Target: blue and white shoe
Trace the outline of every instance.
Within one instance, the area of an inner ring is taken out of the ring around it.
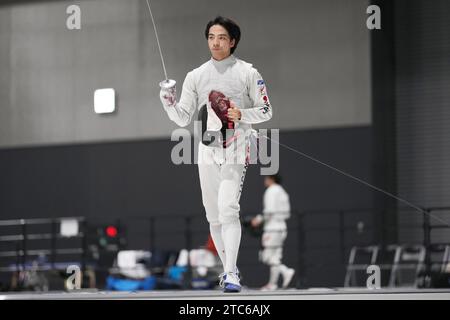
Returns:
[[[225,286],[224,281],[227,273],[225,272],[222,273],[218,276],[219,280],[219,286],[223,289]],[[236,266],[236,270],[235,272],[238,278],[240,279],[241,277],[240,273],[238,268]]]
[[[224,292],[228,293],[235,292],[240,292],[241,290],[240,278],[236,272],[229,272],[223,275],[223,284]]]
[[[222,273],[218,276],[219,280],[219,284],[220,288],[224,288],[224,281],[226,273],[224,272]]]

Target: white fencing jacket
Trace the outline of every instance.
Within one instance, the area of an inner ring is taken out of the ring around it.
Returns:
[[[264,194],[263,203],[263,215],[258,215],[256,218],[260,221],[264,221],[264,231],[280,231],[287,230],[287,226],[285,221],[290,218],[290,203],[289,196],[282,186],[277,184],[273,184],[267,188]]]
[[[161,98],[164,108],[170,119],[180,126],[187,126],[191,121],[196,109],[200,109],[204,104],[208,105],[208,95],[213,89],[221,92],[235,103],[241,112],[241,120],[235,124],[235,129],[240,128],[246,131],[251,128],[251,124],[260,123],[269,120],[272,116],[272,108],[268,98],[265,84],[263,79],[257,70],[252,65],[241,60],[230,54],[226,59],[219,61],[212,58],[204,64],[188,73],[183,84],[181,96],[179,101],[171,104]],[[210,117],[208,111],[208,123]]]

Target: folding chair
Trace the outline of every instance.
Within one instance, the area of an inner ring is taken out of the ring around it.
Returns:
[[[378,256],[379,250],[379,246],[370,246],[362,247],[354,246],[351,250],[348,263],[346,270],[346,274],[344,282],[344,287],[361,286],[365,287],[367,284],[358,283],[356,273],[357,271],[361,271],[366,274],[367,267],[371,265],[376,264]]]
[[[394,263],[392,267],[389,283],[389,287],[405,286],[418,287],[420,275],[424,269],[424,265],[426,253],[426,248],[422,245],[402,245],[397,247],[395,254]],[[410,281],[405,280],[409,275]],[[406,273],[408,276],[404,277]]]

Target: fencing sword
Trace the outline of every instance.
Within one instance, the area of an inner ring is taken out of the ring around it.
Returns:
[[[155,34],[159,51],[160,56],[165,79],[165,80],[159,83],[160,87],[166,90],[170,90],[175,88],[176,82],[175,80],[169,79],[167,73],[163,55],[156,26],[149,0],[146,0],[147,5],[150,16]]]

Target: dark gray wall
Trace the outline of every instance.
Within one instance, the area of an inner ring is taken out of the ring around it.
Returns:
[[[85,216],[90,221],[112,222],[121,218],[128,232],[129,246],[134,249],[149,249],[149,226],[147,221],[130,219],[137,216],[146,217],[157,215],[165,216],[156,225],[155,247],[162,249],[180,249],[186,246],[183,220],[175,215],[194,215],[192,244],[195,248],[205,243],[208,233],[208,228],[202,206],[196,165],[174,166],[170,160],[170,151],[174,144],[164,139],[102,144],[91,144],[45,147],[4,149],[0,151],[0,219],[72,216]],[[339,218],[337,214],[311,215],[304,221],[302,247],[298,246],[297,222],[295,215],[290,222],[285,257],[286,262],[294,267],[302,263],[302,285],[343,285],[343,263],[349,247],[361,241],[353,234],[357,221],[365,221],[368,232],[362,240],[367,241],[371,236],[372,218],[363,212],[349,217],[346,223],[351,230],[342,244],[339,231]],[[371,190],[290,151],[280,149],[280,165],[285,187],[291,197],[292,207],[299,210],[371,207],[373,194]],[[285,131],[281,133],[281,142],[364,179],[371,180],[371,127],[350,128],[301,131]],[[244,234],[240,263],[248,285],[262,285],[268,275],[268,270],[258,263],[257,256],[259,240]],[[262,208],[263,180],[257,167],[249,167],[241,202],[243,215],[258,214]]]
[[[382,29],[371,31],[371,80],[373,147],[373,174],[375,186],[393,194],[397,194],[396,153],[396,132],[395,65],[396,58],[395,51],[395,2],[390,0],[374,0],[370,3],[379,6],[382,13]],[[377,191],[374,195],[374,209],[380,214],[375,214],[374,218],[376,222],[377,236],[376,243],[389,244],[397,242],[397,218],[398,200]]]
[[[169,121],[160,104],[157,85],[163,76],[154,34],[144,0],[84,0],[76,2],[81,8],[82,30],[72,31],[66,29],[66,8],[74,1],[23,1],[13,5],[0,6],[0,146],[22,146],[143,139],[169,136],[175,125]],[[186,73],[210,58],[203,34],[206,22],[219,13],[235,18],[242,27],[243,37],[236,54],[243,59],[252,62],[264,76],[275,111],[273,121],[264,125],[272,128],[293,129],[368,125],[371,121],[370,106],[369,33],[365,25],[367,1],[356,0],[246,1],[215,1],[205,0],[171,1],[156,0],[152,3],[170,77],[178,81],[180,89]],[[118,99],[118,113],[107,116],[96,116],[93,111],[93,93],[96,88],[115,87]]]
[[[397,166],[398,191],[399,195],[423,207],[450,206],[450,104],[450,48],[449,44],[450,34],[450,2],[442,0],[429,2],[413,0],[415,1],[396,1],[395,45],[396,59],[396,104]],[[422,215],[412,210],[399,212],[399,220],[402,225],[421,224],[423,220]],[[400,241],[420,242],[424,239],[421,230],[410,230],[400,227]],[[448,230],[435,230],[432,235],[435,242],[449,242]],[[443,220],[450,224],[450,210],[442,212],[433,212],[434,216]],[[431,219],[432,224],[442,224],[440,220]]]

